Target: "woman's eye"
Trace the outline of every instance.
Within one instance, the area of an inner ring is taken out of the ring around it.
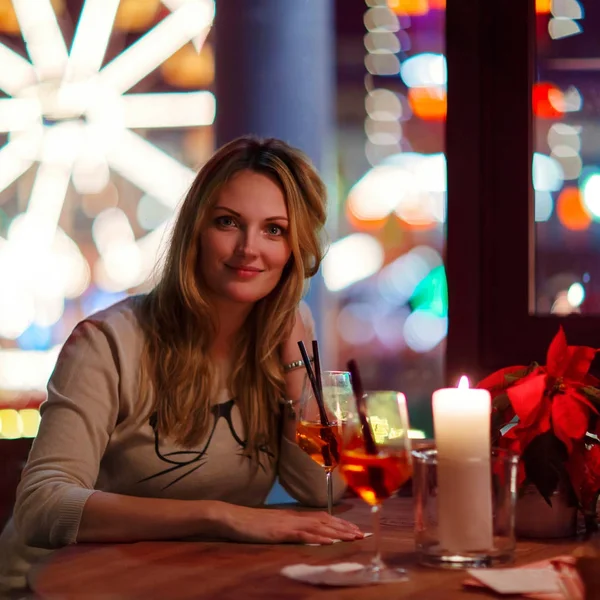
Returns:
[[[218,226],[227,228],[235,225],[235,221],[231,217],[227,216],[216,217],[215,222]]]
[[[275,225],[269,225],[267,229],[268,234],[271,235],[275,236],[279,236],[284,234],[284,230],[281,226]]]

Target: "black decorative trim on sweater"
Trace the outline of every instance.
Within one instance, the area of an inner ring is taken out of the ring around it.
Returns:
[[[161,488],[165,490],[203,466],[207,461],[206,455],[212,440],[219,419],[224,418],[227,422],[231,434],[234,440],[240,447],[239,455],[248,457],[244,452],[247,447],[247,441],[241,439],[235,430],[232,418],[232,410],[235,404],[235,399],[233,398],[224,403],[215,405],[210,409],[213,416],[213,423],[207,440],[202,450],[187,450],[175,451],[163,454],[160,449],[160,441],[157,426],[157,414],[153,413],[149,418],[149,424],[152,428],[154,433],[154,447],[156,455],[162,462],[173,465],[138,481],[139,484],[170,473],[178,474],[177,477]],[[262,445],[258,450],[273,459],[274,455],[268,447]],[[264,465],[259,459],[259,466],[266,472]],[[181,474],[180,471],[186,467],[192,467]]]

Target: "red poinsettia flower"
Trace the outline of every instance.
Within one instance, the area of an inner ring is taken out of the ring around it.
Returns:
[[[547,501],[561,478],[569,480],[583,508],[591,507],[600,491],[600,444],[597,437],[588,435],[599,433],[600,380],[588,373],[597,350],[586,346],[569,346],[562,326],[548,347],[546,365],[514,366],[499,370],[482,380],[477,387],[490,390],[493,400],[493,427],[502,433],[497,441],[500,446],[517,452],[522,458],[519,474],[519,485],[526,479],[533,481]]]
[[[530,368],[519,366],[502,369],[480,382],[477,386],[491,390],[493,397],[505,391],[510,401],[510,406],[519,420],[518,424],[511,429],[511,437],[519,437],[523,449],[536,437],[552,428],[554,433],[565,445],[569,454],[572,450],[574,441],[582,440],[588,430],[591,413],[598,414],[598,410],[581,389],[587,386],[592,387],[599,381],[587,373],[597,350],[593,348],[582,346],[568,346],[562,326],[549,347],[546,366],[536,365]],[[517,376],[526,373],[515,381],[511,376]]]

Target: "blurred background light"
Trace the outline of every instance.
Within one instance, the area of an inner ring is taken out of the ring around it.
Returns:
[[[387,6],[373,6],[366,11],[363,18],[364,24],[367,31],[385,31],[396,32],[401,28],[397,17]]]
[[[533,110],[536,117],[548,119],[555,119],[562,116],[565,111],[565,100],[562,92],[558,87],[551,83],[545,82],[536,82],[533,87],[532,97],[533,105]]]
[[[581,186],[584,204],[586,209],[595,219],[600,220],[600,169],[587,175]]]
[[[337,332],[341,339],[348,344],[357,345],[366,344],[372,341],[376,336],[373,322],[375,315],[375,309],[371,304],[354,302],[345,306],[340,311],[337,318]]]
[[[214,93],[199,88],[214,81],[214,58],[211,45],[205,43],[214,15],[214,0],[108,0],[79,2],[77,9],[61,0],[0,0],[0,31],[20,38],[0,45],[0,87],[7,96],[0,99],[0,206],[0,390],[44,390],[59,348],[77,321],[139,289],[146,281],[169,234],[175,210],[193,179],[198,159],[205,160],[213,148],[213,137],[200,135],[193,138],[194,152],[186,152],[182,143],[186,133],[211,129],[216,110]],[[185,89],[170,92],[170,86]]]
[[[404,325],[404,334],[407,346],[415,352],[420,353],[430,352],[434,348],[444,339],[447,333],[447,318],[438,316],[427,310],[418,309],[411,313],[407,318]]]
[[[551,157],[559,162],[563,171],[563,176],[565,180],[571,180],[579,178],[582,168],[582,161],[578,151],[572,147],[567,145],[562,144],[560,145],[555,145],[552,149]]]
[[[536,152],[533,157],[533,163],[532,172],[534,189],[537,191],[556,191],[560,190],[564,182],[564,174],[561,166],[553,157]]]
[[[579,1],[577,0],[552,0],[551,11],[554,17],[569,19],[584,19],[584,11]]]
[[[589,227],[592,220],[582,200],[582,195],[578,187],[564,187],[560,193],[557,200],[556,211],[559,220],[564,227],[573,231],[581,231],[585,230]]]
[[[546,14],[551,12],[552,0],[535,0],[535,9],[536,13],[541,14]]]
[[[548,24],[548,31],[551,38],[556,40],[580,34],[582,31],[581,25],[575,21],[567,18],[552,18]]]
[[[585,299],[585,290],[582,284],[578,282],[572,284],[569,288],[567,293],[567,297],[569,304],[574,307],[579,307]]]
[[[439,87],[417,87],[408,90],[408,98],[411,109],[416,116],[427,121],[440,121],[445,120],[447,111],[447,100],[445,88]]]
[[[365,102],[366,113],[372,118],[381,121],[397,121],[401,120],[403,113],[402,103],[396,94],[390,90],[384,89],[376,89],[368,92]]]
[[[347,209],[357,221],[380,221],[389,215],[397,206],[400,198],[406,191],[413,188],[415,184],[414,177],[408,171],[391,166],[382,165],[370,169],[350,190],[347,201]]]
[[[441,54],[425,53],[419,53],[403,61],[401,67],[400,74],[405,84],[410,88],[433,88],[444,87],[447,82],[447,68],[445,56]]]
[[[338,291],[348,286],[374,274],[382,267],[384,257],[383,248],[377,239],[367,234],[361,233],[353,233],[333,243],[323,261],[323,276],[327,288],[332,291]]]
[[[574,126],[563,123],[554,123],[549,129],[547,138],[548,144],[551,148],[558,146],[567,146],[578,152],[581,150],[581,140],[580,136],[581,132],[581,126]]]
[[[535,222],[544,222],[549,220],[553,212],[554,204],[551,193],[546,191],[535,191]]]
[[[389,8],[400,15],[413,16],[421,16],[426,15],[429,11],[429,0],[387,0]]]

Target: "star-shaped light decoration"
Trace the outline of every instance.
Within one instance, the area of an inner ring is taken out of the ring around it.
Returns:
[[[125,213],[116,207],[99,215],[94,222],[93,237],[100,256],[93,270],[115,293],[143,284],[152,270],[176,208],[194,177],[193,171],[137,133],[136,129],[197,127],[214,123],[215,97],[208,91],[161,93],[127,93],[130,89],[190,41],[200,51],[214,19],[214,0],[161,0],[170,13],[109,62],[103,65],[120,0],[85,0],[69,51],[50,0],[13,0],[13,5],[30,61],[0,42],[0,89],[9,97],[0,99],[0,130],[9,140],[0,150],[0,193],[34,167],[38,166],[26,207],[11,221],[6,238],[0,237],[0,338],[16,339],[33,324],[50,327],[61,318],[66,299],[81,296],[90,284],[90,267],[74,240],[58,225],[70,184],[81,194],[94,194],[106,187],[112,170],[165,206],[170,217],[147,235],[136,239]],[[34,370],[43,378],[48,365],[37,367],[16,358],[29,353],[15,349],[0,351],[0,387],[36,386]],[[55,353],[46,360],[53,362]]]

